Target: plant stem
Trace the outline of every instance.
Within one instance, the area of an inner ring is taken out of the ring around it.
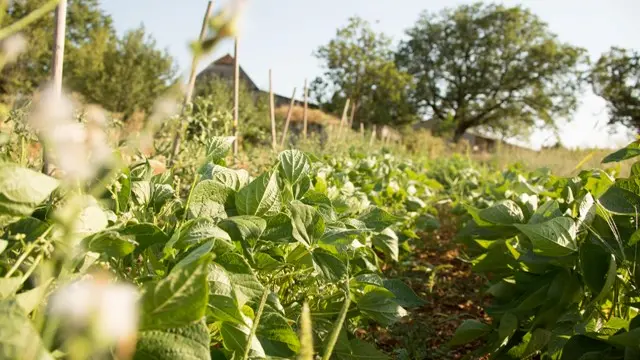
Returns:
[[[330,336],[323,355],[322,360],[329,360],[338,339],[339,334],[345,321],[346,317],[351,301],[350,297],[349,288],[347,284],[346,297],[338,317],[338,320],[334,326],[333,330]]]
[[[9,271],[5,274],[4,278],[9,278],[19,267],[22,263],[29,255],[35,248],[35,243],[31,243],[26,246],[25,252],[18,258],[16,262]]]
[[[253,323],[252,327],[250,331],[244,351],[243,360],[249,360],[249,354],[251,349],[252,339],[255,335],[261,317],[264,309],[269,292],[268,288],[265,288],[255,317]]]
[[[24,275],[23,275],[21,283],[22,282],[23,283],[26,281],[36,268],[42,259],[43,258],[43,254],[41,252],[36,258],[33,263]]]
[[[50,0],[39,8],[33,11],[23,18],[12,24],[4,28],[0,29],[0,41],[11,35],[21,30],[30,24],[34,22],[43,16],[47,13],[53,10],[58,4],[59,0]]]

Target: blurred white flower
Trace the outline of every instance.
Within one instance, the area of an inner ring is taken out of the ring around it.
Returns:
[[[0,42],[0,50],[4,57],[4,61],[8,63],[14,62],[18,57],[18,56],[26,50],[27,44],[27,40],[22,34],[18,33],[10,36]]]
[[[62,287],[52,294],[49,304],[49,311],[51,315],[58,317],[63,328],[91,329],[94,339],[104,344],[115,344],[134,337],[137,332],[139,312],[138,305],[139,295],[136,287],[128,284],[110,282],[104,279],[87,276]]]
[[[173,116],[177,115],[180,109],[179,105],[175,98],[169,97],[163,97],[156,100],[153,106],[152,112],[148,120],[148,125],[152,128],[149,130],[153,131],[165,121]]]
[[[105,129],[106,123],[106,117],[103,111],[95,106],[89,106],[86,113],[87,125],[83,124],[74,119],[73,112],[73,105],[71,99],[64,94],[57,94],[52,88],[47,88],[41,94],[37,105],[29,118],[29,123],[37,132],[46,145],[47,154],[57,168],[67,179],[81,181],[87,180],[94,176],[99,169],[111,159],[112,150],[108,145]]]

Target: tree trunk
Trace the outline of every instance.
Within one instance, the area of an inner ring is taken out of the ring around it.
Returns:
[[[459,125],[456,129],[455,129],[453,137],[453,142],[458,143],[461,139],[464,134],[465,134],[468,127]]]

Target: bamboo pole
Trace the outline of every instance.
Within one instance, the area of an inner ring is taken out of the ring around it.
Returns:
[[[294,87],[289,108],[286,117],[285,123],[281,140],[281,147],[284,147],[289,126],[293,110],[295,104],[295,100],[296,88]]]
[[[272,144],[272,149],[275,151],[277,148],[277,136],[276,131],[275,112],[275,108],[273,88],[272,77],[272,69],[269,69],[269,95],[270,117],[271,124]]]
[[[373,124],[372,129],[372,131],[369,144],[371,146],[373,145],[375,140],[376,134],[376,124]]]
[[[234,43],[234,105],[233,110],[233,126],[232,130],[234,138],[233,150],[234,158],[236,158],[238,154],[238,136],[239,98],[239,77],[238,44],[238,37],[236,37]]]
[[[303,138],[305,139],[307,138],[308,124],[308,85],[307,80],[305,77],[304,84],[304,92],[303,97],[304,95],[303,116]]]
[[[347,118],[347,114],[349,106],[350,100],[351,99],[347,98],[343,111],[340,123],[338,134],[338,138],[341,138],[342,134],[343,127],[345,123]]]
[[[191,68],[185,95],[183,101],[182,112],[183,114],[187,107],[191,102],[195,85],[196,74],[199,57],[198,55],[194,55],[192,59]],[[213,1],[209,1],[207,7],[202,23],[201,29],[199,35],[199,39],[202,43],[206,35],[208,22],[213,10]],[[179,151],[180,147],[181,136],[184,129],[180,128],[175,134],[169,161],[169,166],[173,165],[176,156]]]
[[[364,132],[364,125],[361,121],[359,124],[360,129],[360,133],[363,138],[364,138],[365,133]]]
[[[63,74],[64,52],[66,26],[67,0],[61,0],[56,7],[55,16],[54,45],[52,60],[52,83],[54,96],[58,98],[62,96],[62,80]],[[52,168],[44,145],[43,148],[43,166],[42,171],[46,174],[51,174]]]
[[[355,117],[356,105],[356,101],[353,101],[352,103],[350,117],[349,124],[349,128],[352,129],[353,129],[354,117]]]

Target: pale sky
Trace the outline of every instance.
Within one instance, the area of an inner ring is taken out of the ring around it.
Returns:
[[[239,52],[240,64],[259,87],[268,89],[268,69],[273,69],[274,92],[288,96],[296,86],[299,95],[305,78],[311,80],[322,73],[321,64],[312,54],[319,46],[328,42],[335,34],[337,28],[345,25],[350,16],[357,15],[373,23],[376,30],[384,32],[397,42],[404,37],[404,31],[412,26],[423,10],[436,11],[472,1],[430,0],[248,0],[244,18]],[[613,45],[640,50],[640,0],[528,0],[516,1],[502,0],[505,5],[523,4],[549,24],[550,29],[558,35],[561,40],[586,48],[593,60]],[[187,73],[191,60],[188,44],[198,36],[207,0],[102,0],[102,6],[112,16],[119,33],[143,24],[148,32],[154,36],[160,47],[166,48],[177,59],[182,74]],[[610,136],[606,126],[607,118],[604,102],[588,89],[581,98],[582,104],[569,123],[561,122],[560,139],[566,147],[615,147],[626,144],[630,138],[623,129]],[[228,42],[221,45],[218,51],[200,63],[200,68],[205,67],[209,62],[226,53],[233,53],[233,44]],[[550,135],[546,133],[535,133],[527,145],[538,148]],[[217,9],[229,0],[214,0],[214,5]]]

